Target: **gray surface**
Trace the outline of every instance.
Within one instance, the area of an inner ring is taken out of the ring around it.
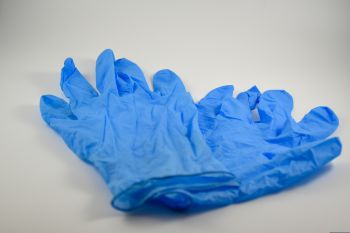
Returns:
[[[350,231],[349,211],[350,203],[349,115],[350,59],[350,1],[181,1],[160,1],[0,1],[0,65],[1,69],[0,86],[1,111],[0,150],[0,232],[85,232],[207,232],[302,232],[315,233],[334,231]],[[113,48],[118,56],[127,57],[141,65],[149,77],[160,68],[173,68],[184,80],[188,89],[197,100],[214,87],[225,84],[235,84],[238,90],[243,90],[256,83],[261,89],[287,89],[295,98],[295,118],[300,119],[310,108],[320,105],[328,105],[336,111],[342,124],[336,134],[341,137],[344,147],[342,155],[333,165],[315,179],[304,184],[281,193],[253,201],[197,215],[186,215],[168,214],[164,216],[146,215],[129,216],[112,209],[109,204],[111,197],[105,185],[95,171],[77,159],[64,144],[40,119],[38,105],[40,95],[46,93],[61,95],[59,88],[60,69],[65,56],[73,56],[81,70],[94,83],[94,59],[106,47]]]

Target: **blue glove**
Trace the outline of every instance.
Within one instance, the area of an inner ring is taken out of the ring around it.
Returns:
[[[112,205],[116,208],[125,211],[134,209],[149,201],[156,200],[160,196],[172,197],[170,201],[163,199],[163,203],[174,208],[182,209],[191,207],[193,202],[189,193],[199,191],[213,191],[237,185],[231,173],[219,162],[215,159],[201,134],[198,124],[197,109],[191,97],[176,74],[168,70],[162,70],[155,74],[153,80],[154,92],[150,91],[141,70],[132,66],[126,59],[115,60],[112,50],[106,50],[98,57],[96,65],[96,85],[99,93],[88,83],[75,66],[71,58],[66,59],[61,76],[61,89],[69,100],[69,104],[56,96],[48,95],[42,96],[40,102],[40,109],[42,117],[47,124],[62,137],[66,144],[77,156],[97,169],[104,179],[113,195]],[[133,74],[120,73],[116,67],[132,68]]]
[[[259,90],[255,87],[238,95],[237,98],[233,98],[233,86],[223,86],[212,91],[198,103],[199,117],[199,125],[208,144],[216,156],[236,177],[240,184],[238,188],[234,188],[229,196],[234,203],[248,200],[281,190],[294,184],[319,170],[341,153],[341,141],[337,138],[325,139],[335,131],[339,123],[338,119],[334,112],[327,107],[318,107],[311,110],[300,122],[296,122],[291,115],[293,107],[293,98],[284,90],[271,90],[260,94]],[[252,116],[257,113],[257,120]],[[258,112],[251,111],[256,109]]]
[[[187,194],[197,206],[216,206],[239,202],[255,198],[267,194],[282,190],[300,181],[321,169],[329,162],[341,153],[341,144],[338,138],[324,140],[335,131],[339,123],[337,118],[333,111],[326,107],[319,107],[312,110],[299,123],[295,122],[291,116],[293,105],[292,97],[285,91],[267,91],[262,96],[256,86],[238,95],[236,99],[232,97],[233,86],[225,86],[215,89],[198,103],[199,115],[199,124],[207,143],[214,153],[215,157],[225,165],[236,177],[240,185],[236,187],[227,187],[209,192],[193,191]],[[116,63],[116,69],[134,79],[144,79],[143,74],[138,72],[137,65],[125,59],[122,66]],[[168,194],[158,196],[158,199],[171,205],[180,199]],[[257,114],[260,119],[253,119],[254,109],[258,110]]]

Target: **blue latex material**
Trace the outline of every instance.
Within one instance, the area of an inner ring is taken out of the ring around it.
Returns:
[[[47,95],[41,97],[40,106],[42,117],[48,125],[60,135],[71,150],[83,160],[95,167],[104,179],[113,195],[112,205],[116,208],[124,211],[131,210],[141,206],[150,200],[159,200],[171,207],[181,209],[188,208],[193,205],[192,194],[199,191],[206,193],[237,186],[237,182],[227,168],[215,159],[210,149],[206,144],[199,128],[197,109],[191,97],[176,74],[168,70],[163,70],[156,73],[153,79],[154,92],[150,90],[140,69],[133,63],[125,59],[115,60],[112,50],[106,50],[98,58],[96,64],[96,85],[99,93],[89,84],[75,66],[71,58],[66,59],[61,76],[61,88],[65,96],[69,99],[69,103],[55,96]]]
[[[262,93],[255,87],[232,98],[233,86],[226,86],[215,89],[198,103],[199,123],[197,119],[197,110],[190,96],[175,73],[165,70],[159,72],[153,77],[154,91],[150,90],[141,69],[134,63],[126,59],[115,60],[111,50],[107,50],[98,57],[96,68],[96,85],[99,93],[89,84],[79,72],[71,59],[67,59],[62,70],[61,88],[70,101],[69,104],[55,96],[48,95],[42,97],[40,106],[43,119],[61,136],[69,147],[82,159],[96,168],[102,175],[112,192],[113,196],[112,205],[121,210],[131,210],[141,206],[147,201],[158,202],[176,209],[186,209],[190,207],[214,207],[244,201],[281,190],[292,185],[314,173],[341,153],[341,144],[338,138],[326,139],[337,127],[339,123],[335,114],[328,107],[319,107],[312,110],[299,122],[295,122],[291,116],[293,105],[292,97],[285,91],[275,90]]]
[[[240,185],[236,187],[228,187],[210,192],[193,191],[187,194],[197,206],[214,206],[231,204],[256,198],[264,195],[282,190],[306,178],[318,171],[341,153],[341,144],[338,138],[325,139],[335,131],[339,123],[338,119],[334,112],[327,107],[318,107],[310,111],[300,122],[296,122],[291,115],[293,107],[293,99],[286,91],[280,90],[265,91],[262,95],[256,87],[240,94],[234,99],[233,94],[233,86],[224,86],[213,90],[197,104],[199,112],[199,125],[205,138],[215,157],[233,173]],[[181,206],[181,200],[174,195],[165,194],[157,198],[170,206],[175,205]],[[135,73],[134,69],[139,70],[135,64],[125,59],[133,65],[131,69],[123,69],[119,70],[133,78],[142,79],[143,75]]]
[[[231,190],[227,197],[234,203],[249,200],[267,194],[282,190],[315,173],[340,154],[342,146],[338,138],[325,139],[337,129],[339,122],[335,113],[327,107],[317,107],[311,110],[300,122],[296,122],[291,115],[293,104],[292,96],[283,90],[275,90],[267,91],[262,94],[256,87],[240,94],[234,99],[233,94],[233,86],[223,86],[212,91],[198,103],[199,117],[199,124],[204,136],[216,157],[220,161],[236,176],[240,186]],[[218,193],[217,197],[222,197],[222,193]],[[213,200],[215,195],[212,193]]]

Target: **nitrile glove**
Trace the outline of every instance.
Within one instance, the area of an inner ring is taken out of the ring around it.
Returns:
[[[242,202],[284,189],[309,176],[319,170],[341,153],[341,141],[337,138],[325,139],[335,131],[339,123],[338,119],[334,112],[328,107],[318,107],[311,110],[300,122],[296,122],[291,115],[293,104],[292,96],[283,90],[276,90],[266,91],[261,95],[258,89],[254,87],[247,91],[240,94],[234,99],[233,94],[233,86],[223,86],[212,91],[198,103],[199,115],[199,124],[204,136],[215,155],[236,177],[240,184],[238,188],[234,188],[231,193],[232,202]],[[258,119],[254,119],[252,110],[257,110]]]
[[[188,194],[197,206],[216,206],[239,202],[255,198],[267,194],[282,190],[308,177],[319,170],[341,153],[341,144],[338,138],[325,139],[335,131],[339,124],[338,119],[334,112],[326,107],[319,107],[312,110],[299,123],[295,122],[291,115],[293,104],[293,98],[285,91],[275,90],[265,92],[262,96],[256,86],[234,98],[233,95],[233,86],[224,86],[215,89],[199,102],[197,106],[199,110],[199,124],[207,143],[214,153],[215,157],[220,161],[236,176],[236,180],[241,184],[237,187],[228,187],[209,192],[193,191]],[[116,70],[136,80],[143,80],[144,76],[136,64],[124,58],[123,63],[115,63]],[[170,205],[176,203],[176,195],[165,194],[157,198]],[[255,113],[259,119],[252,119]]]
[[[94,166],[104,179],[113,194],[112,206],[121,210],[131,210],[141,206],[149,200],[154,200],[163,195],[171,197],[172,201],[163,202],[174,208],[184,209],[192,206],[192,197],[189,193],[199,191],[212,191],[237,185],[231,173],[219,162],[215,158],[206,144],[198,125],[197,115],[197,109],[191,97],[176,74],[168,70],[159,71],[153,78],[154,91],[150,91],[144,78],[137,79],[137,75],[130,76],[115,69],[115,64],[122,64],[127,61],[123,59],[115,60],[112,50],[106,50],[99,57],[96,64],[96,85],[99,93],[88,83],[75,66],[71,58],[66,59],[62,71],[61,88],[65,96],[69,98],[69,103],[55,96],[47,95],[41,97],[40,106],[42,117],[47,124],[62,137],[69,148],[84,161]],[[141,70],[132,70],[140,75]]]

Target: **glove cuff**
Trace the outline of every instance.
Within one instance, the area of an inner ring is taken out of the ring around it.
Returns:
[[[187,192],[192,192],[209,190],[226,187],[237,187],[238,183],[235,181],[235,177],[230,173],[220,171],[222,172],[209,172],[187,175],[165,176],[167,177],[154,178],[136,183],[124,191],[114,196],[111,203],[114,208],[124,211],[131,211],[141,206],[148,201],[156,198],[162,195],[178,193],[183,197],[175,199],[171,206],[177,206],[177,209],[186,209],[190,207],[192,203],[192,199],[190,195],[186,195]]]

